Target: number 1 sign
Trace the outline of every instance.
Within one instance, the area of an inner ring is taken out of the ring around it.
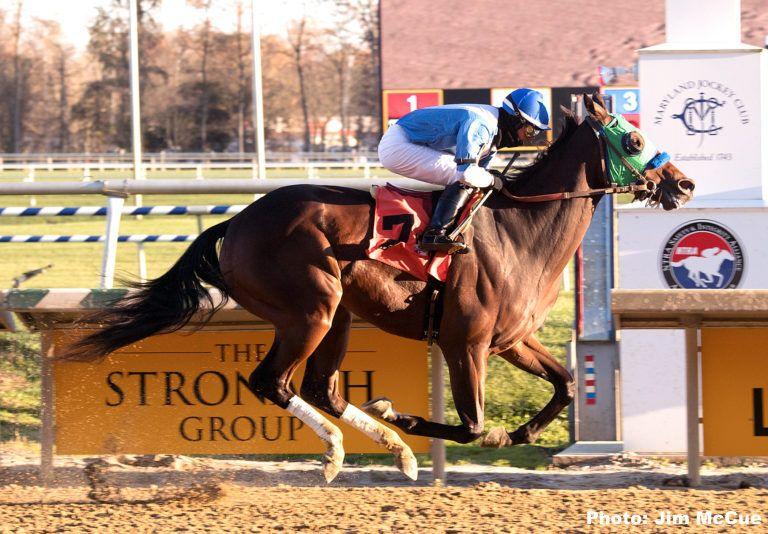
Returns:
[[[431,89],[429,90],[383,90],[383,113],[384,131],[398,119],[414,110],[443,104],[443,90]]]

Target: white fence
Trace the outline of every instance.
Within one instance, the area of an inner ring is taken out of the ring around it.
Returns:
[[[81,171],[83,181],[91,181],[93,172],[120,171],[133,171],[133,164],[130,154],[61,154],[57,155],[39,154],[1,154],[0,159],[0,173],[7,172],[23,173],[24,181],[35,181],[40,172]],[[374,178],[383,173],[390,174],[381,166],[376,153],[326,153],[271,153],[265,167],[267,171],[299,171],[308,179],[318,178],[320,170],[348,170],[359,171],[364,179]],[[235,170],[250,171],[252,178],[258,178],[258,164],[254,154],[205,153],[195,154],[171,153],[167,154],[146,154],[141,172],[186,171],[194,171],[196,179],[208,179],[210,171]],[[495,166],[503,166],[510,157],[500,154],[495,162]],[[516,167],[529,163],[531,158],[524,156]]]
[[[76,164],[89,164],[93,166],[110,163],[133,163],[132,152],[124,153],[61,153],[57,154],[45,153],[0,153],[0,165],[6,164],[23,164],[54,165],[67,163]],[[241,153],[200,152],[191,153],[173,152],[165,152],[149,153],[145,152],[143,156],[143,163],[147,165],[155,163],[160,164],[187,163],[223,163],[230,162],[251,163],[257,160],[257,154],[246,152]],[[267,156],[267,161],[273,163],[310,162],[324,161],[337,162],[352,161],[366,159],[371,161],[379,159],[375,151],[319,152],[282,152],[268,151]]]

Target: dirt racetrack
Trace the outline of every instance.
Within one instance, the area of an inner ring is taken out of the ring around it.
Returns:
[[[26,461],[7,461],[0,468],[0,532],[258,532],[262,531],[445,532],[670,532],[682,529],[707,532],[763,532],[766,525],[701,525],[696,522],[696,512],[758,514],[768,521],[768,470],[764,467],[704,470],[705,489],[692,490],[677,485],[682,467],[634,461],[542,471],[477,466],[452,467],[449,486],[433,486],[426,468],[420,472],[421,481],[411,484],[390,467],[347,467],[330,487],[320,482],[319,464],[314,462],[268,463],[216,460],[178,460],[150,466],[96,463],[98,473],[82,459],[58,459],[55,478],[46,488],[36,476],[36,466]],[[587,524],[589,510],[611,514],[638,514],[639,526]],[[653,524],[662,512],[689,517],[689,526]]]

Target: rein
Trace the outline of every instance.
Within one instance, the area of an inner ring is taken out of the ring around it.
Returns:
[[[520,196],[512,194],[504,186],[497,190],[510,200],[526,203],[534,203],[590,197],[600,195],[645,192],[649,192],[653,191],[654,187],[649,187],[647,179],[633,167],[629,163],[616,149],[613,145],[601,136],[599,128],[592,117],[588,116],[585,119],[597,137],[600,144],[601,154],[604,150],[604,145],[606,145],[618,155],[623,165],[637,178],[637,182],[633,184],[625,186],[613,186],[604,188],[590,189],[583,191],[565,192],[526,196]],[[607,171],[603,166],[604,177]],[[604,157],[601,157],[605,166]],[[611,180],[606,179],[607,183]]]
[[[626,186],[616,186],[604,188],[590,189],[583,191],[565,192],[528,196],[519,196],[511,194],[504,187],[499,191],[506,197],[514,201],[521,202],[533,203],[589,197],[598,195],[611,194],[631,193],[643,191],[650,191],[646,183],[641,184],[634,184]]]

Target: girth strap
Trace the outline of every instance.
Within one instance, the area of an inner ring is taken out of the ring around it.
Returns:
[[[440,327],[443,311],[443,294],[444,284],[430,277],[427,282],[427,289],[428,301],[425,310],[423,339],[426,339],[430,347],[439,337]]]

